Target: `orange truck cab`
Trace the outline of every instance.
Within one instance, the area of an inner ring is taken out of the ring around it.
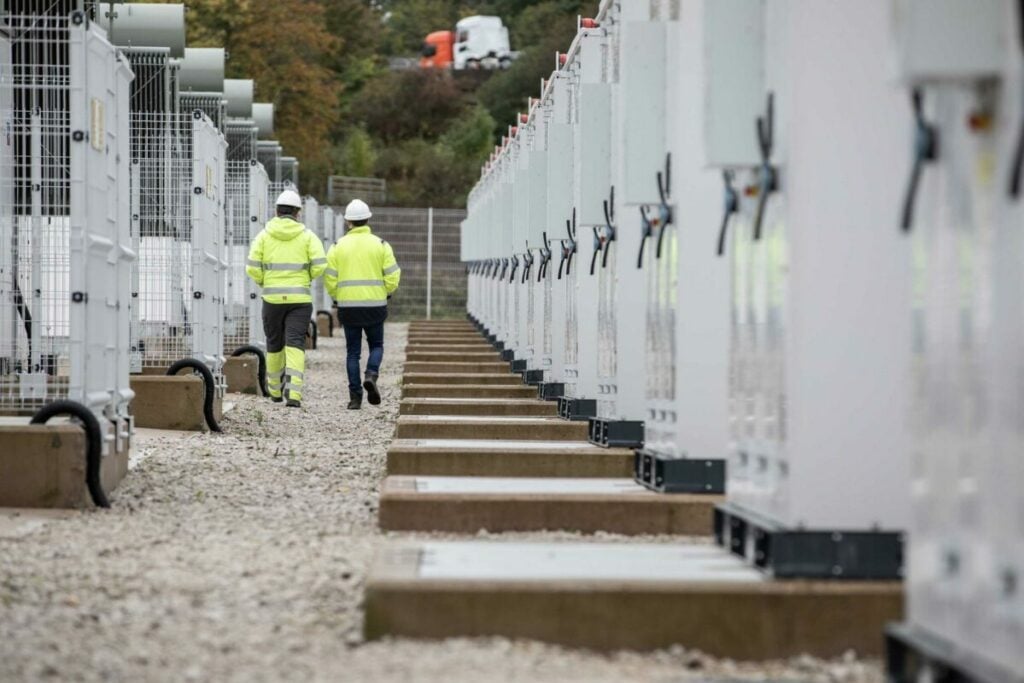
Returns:
[[[448,68],[452,65],[453,57],[454,32],[444,30],[432,32],[426,36],[421,52],[421,56],[419,64],[420,68]]]

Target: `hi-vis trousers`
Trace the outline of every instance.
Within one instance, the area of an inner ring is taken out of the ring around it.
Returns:
[[[311,303],[275,304],[263,301],[262,316],[267,345],[267,381],[270,395],[275,398],[287,398],[301,401],[304,376],[304,359],[305,339],[312,315],[313,308]]]

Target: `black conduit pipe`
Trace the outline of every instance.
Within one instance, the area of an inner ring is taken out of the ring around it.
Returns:
[[[269,396],[269,388],[267,384],[267,366],[265,353],[261,348],[251,345],[244,345],[235,349],[231,354],[232,357],[238,357],[248,354],[256,355],[258,362],[258,378],[260,391],[264,397]]]
[[[329,336],[333,338],[334,328],[334,324],[333,317],[330,311],[326,310],[319,310],[315,313],[317,317],[322,316],[326,316],[328,320],[329,332]]]
[[[178,374],[181,370],[189,368],[193,369],[202,377],[204,384],[204,404],[203,408],[205,420],[210,430],[218,433],[223,432],[216,420],[213,408],[216,388],[213,374],[206,364],[194,359],[189,358],[177,361],[168,368],[166,375],[171,376]]]
[[[102,487],[101,477],[102,439],[100,424],[93,412],[81,404],[70,400],[59,400],[47,404],[38,410],[30,420],[30,424],[45,424],[54,416],[69,416],[78,420],[86,433],[86,485],[94,504],[102,508],[110,508],[110,503]]]

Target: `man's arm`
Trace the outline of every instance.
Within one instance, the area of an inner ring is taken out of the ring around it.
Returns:
[[[263,262],[263,251],[262,244],[264,232],[262,230],[251,243],[246,266],[246,274],[259,286],[263,287],[263,278],[264,274],[262,262]]]
[[[401,270],[396,261],[391,245],[387,242],[383,242],[384,252],[384,258],[382,272],[386,290],[389,296],[398,288],[401,274]]]
[[[310,264],[310,275],[312,281],[324,274],[327,266],[327,260],[324,252],[323,245],[319,237],[318,237],[310,231],[307,243],[307,251]]]
[[[327,292],[333,301],[337,299],[336,291],[338,280],[338,268],[339,262],[337,244],[331,246],[327,254],[326,261],[326,266],[324,270],[324,285]]]

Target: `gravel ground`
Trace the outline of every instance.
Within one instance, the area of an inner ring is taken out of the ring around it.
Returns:
[[[113,508],[58,515],[22,526],[22,533],[0,534],[0,681],[71,680],[94,681],[214,681],[345,680],[376,681],[625,681],[751,680],[853,682],[882,680],[878,662],[861,662],[851,655],[831,663],[807,658],[753,665],[713,659],[679,648],[651,653],[598,654],[496,638],[429,643],[399,640],[362,643],[361,584],[376,550],[388,539],[416,536],[380,533],[376,527],[377,492],[397,410],[406,325],[388,324],[382,381],[384,404],[354,413],[346,410],[342,339],[322,339],[320,349],[307,354],[307,384],[303,410],[287,409],[252,396],[230,397],[237,405],[223,419],[224,434],[140,433],[132,473],[112,496]],[[583,539],[563,534],[513,534],[515,538]]]

